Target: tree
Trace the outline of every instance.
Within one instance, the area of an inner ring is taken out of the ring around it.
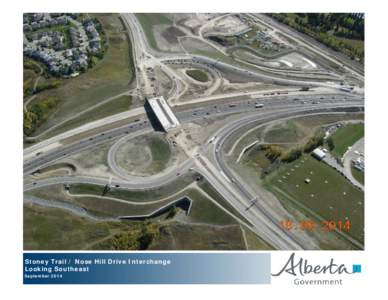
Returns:
[[[178,208],[174,205],[172,206],[171,206],[166,217],[166,219],[170,219],[174,217],[177,213],[178,212]]]
[[[319,18],[318,14],[314,13],[311,13],[307,14],[307,16],[308,24],[315,27],[316,26],[319,24],[319,19],[317,18]]]
[[[332,137],[330,136],[327,140],[327,144],[329,148],[329,149],[331,152],[334,148],[335,147],[334,142]]]
[[[309,139],[309,140],[304,147],[304,152],[308,153],[309,152],[310,152],[319,146],[323,145],[324,139],[325,134],[324,134],[323,130],[319,130],[313,137]]]
[[[277,145],[269,145],[266,149],[266,154],[265,154],[268,159],[272,162],[273,162],[282,155],[283,152],[281,148]]]
[[[302,149],[298,147],[299,148],[294,148],[290,150],[282,156],[281,160],[283,161],[281,162],[286,162],[288,163],[293,161],[299,158],[302,154]]]

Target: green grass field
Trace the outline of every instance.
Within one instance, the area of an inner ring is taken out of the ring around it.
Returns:
[[[132,97],[124,95],[117,98],[93,109],[83,114],[78,117],[71,119],[67,122],[64,123],[53,130],[47,136],[53,136],[60,133],[80,126],[87,123],[116,114],[129,110],[131,106],[132,102]]]
[[[287,120],[281,123],[269,127],[265,125],[247,133],[242,131],[235,134],[231,140],[233,141],[243,134],[243,138],[239,142],[235,149],[236,149],[235,153],[240,153],[243,148],[247,145],[258,139],[271,143],[297,143],[305,139],[309,135],[313,134],[319,126],[336,122],[343,120],[354,119],[354,120],[363,119],[363,114],[322,114],[320,115],[316,115],[294,118],[296,119]],[[283,145],[285,148],[287,145]]]
[[[264,150],[260,150],[260,147],[256,146],[254,146],[245,153],[241,162],[243,164],[247,166],[261,170],[266,168],[270,166],[271,162],[265,155],[265,151]]]
[[[58,123],[64,120],[71,118],[74,114],[84,110],[108,98],[121,93],[127,90],[131,89],[131,84],[134,78],[133,66],[129,42],[118,14],[107,14],[101,15],[97,14],[96,16],[101,23],[105,33],[108,47],[102,60],[98,61],[94,67],[78,77],[70,79],[61,79],[61,86],[55,89],[41,91],[31,104],[34,102],[43,100],[50,96],[58,99],[58,104],[55,110],[50,116],[47,121],[40,126],[32,135],[38,134]],[[124,110],[128,108],[121,107]]]
[[[151,47],[158,50],[159,49],[157,45],[157,44],[153,30],[153,26],[158,25],[170,25],[173,23],[172,22],[168,17],[163,14],[159,13],[139,13],[135,14],[143,29],[146,35],[148,42],[149,43]]]
[[[99,216],[110,216],[142,214],[148,213],[171,201],[186,196],[193,200],[189,216],[183,218],[184,223],[173,221],[172,225],[165,215],[144,222],[156,222],[163,224],[160,236],[151,245],[151,249],[157,249],[230,250],[245,250],[245,245],[240,227],[235,219],[234,219],[197,190],[191,188],[174,197],[155,204],[135,205],[123,202],[116,202],[106,199],[91,197],[80,197],[66,196],[61,192],[64,188],[60,185],[52,187],[47,187],[38,193],[32,193],[39,197],[52,200],[69,202],[81,206],[89,212]],[[96,222],[73,214],[60,209],[46,208],[34,205],[25,205],[24,216],[24,242],[25,248],[30,250],[45,249],[78,250],[87,249],[110,250],[115,242],[114,235],[124,235],[131,231],[133,224],[142,224],[143,222],[136,221],[122,222]],[[246,233],[249,249],[255,249],[262,250],[269,249],[268,245],[252,233]],[[77,192],[85,193],[100,194],[101,187],[89,185],[75,185]],[[127,200],[130,192],[125,190]],[[138,198],[138,202],[144,202]],[[120,193],[121,197],[125,193]]]
[[[208,75],[204,71],[196,69],[192,70],[188,70],[187,69],[186,74],[195,80],[199,81],[200,82],[205,82],[209,81],[209,79]]]
[[[181,178],[161,187],[145,191],[141,190],[128,190],[112,187],[110,191],[105,196],[136,202],[142,202],[153,201],[167,197],[167,196],[178,192],[184,188],[194,180],[191,176],[181,177]],[[70,192],[74,194],[87,194],[102,195],[104,188],[103,186],[88,184],[72,184],[70,188]]]
[[[234,154],[235,160],[245,146],[251,143],[255,140],[260,140],[267,143],[279,144],[279,147],[285,150],[294,147],[298,145],[303,146],[306,141],[321,127],[326,124],[334,123],[343,120],[363,120],[363,114],[322,114],[318,115],[306,116],[288,120],[272,125],[260,127],[244,136],[235,148]],[[260,149],[259,145],[256,145],[244,153],[240,162],[246,166],[261,170],[270,166],[270,161],[265,156],[265,152]]]
[[[341,158],[350,146],[351,146],[364,136],[364,124],[348,124],[343,126],[334,132],[332,136],[333,141],[334,145],[333,153]]]
[[[202,190],[216,201],[235,216],[241,220],[248,224],[250,224],[248,220],[247,220],[222,197],[207,181],[204,180],[199,183],[199,186]]]
[[[153,172],[159,172],[166,168],[171,156],[171,152],[170,147],[167,141],[166,140],[156,136],[151,136],[149,141],[149,145],[151,150],[152,156],[152,166]]]
[[[122,215],[125,210],[127,215],[140,214],[146,214],[155,209],[174,200],[186,196],[193,200],[192,206],[189,217],[189,222],[196,222],[220,225],[235,224],[236,220],[226,213],[205,196],[196,190],[192,189],[188,189],[175,197],[170,197],[166,200],[152,205],[128,205],[107,200],[95,198],[75,198],[75,201],[83,207],[94,213],[100,214],[109,212],[110,215]],[[142,191],[129,191],[113,187],[105,196],[141,203],[149,201],[154,201],[166,197],[170,194],[177,193],[185,187],[185,181],[178,181],[174,183],[156,190]],[[95,185],[85,184],[72,184],[70,190],[71,194],[89,194],[101,196],[105,187]],[[227,205],[224,200],[217,199],[223,206],[238,217],[240,217],[233,208]]]
[[[167,249],[186,250],[246,250],[242,235],[241,230],[239,225],[235,225],[222,227],[217,227],[202,225],[188,225],[177,223],[165,227],[159,240],[151,245],[151,250],[163,250]]]
[[[112,187],[104,196],[123,200],[122,202],[118,202],[107,199],[94,197],[88,195],[102,196],[104,191],[104,186],[88,184],[72,184],[70,187],[70,195],[66,195],[62,185],[54,185],[34,190],[28,193],[37,197],[54,201],[75,203],[94,214],[102,216],[115,216],[126,215],[147,214],[156,209],[172,201],[185,197],[189,197],[193,202],[189,217],[188,222],[194,222],[224,225],[235,224],[237,221],[225,212],[204,195],[198,191],[191,188],[181,192],[191,181],[190,177],[184,177],[160,188],[145,191],[139,190],[128,190]],[[236,211],[206,184],[204,188],[210,195],[214,199],[223,207],[236,216],[245,221]],[[127,204],[125,201],[135,202],[141,204],[146,202],[159,200],[166,199],[160,202],[152,204],[140,205]],[[85,197],[73,197],[72,194],[81,195],[85,195]],[[176,193],[174,197],[169,196]]]
[[[105,198],[89,197],[72,197],[72,202],[76,203],[77,205],[82,207],[92,214],[98,216],[108,217],[131,216],[147,215],[152,213],[156,210],[165,205],[175,200],[174,198],[164,200],[156,203],[148,204],[137,205],[123,202],[119,202]]]
[[[309,130],[303,127],[298,124],[297,119],[293,119],[291,120],[287,120],[283,122],[272,127],[265,133],[264,140],[269,143],[296,143],[303,139],[306,135]]]
[[[24,230],[23,234],[24,250],[109,250],[115,248],[115,237],[132,233],[139,237],[138,227],[144,224],[153,225],[160,228],[160,233],[151,243],[149,250],[245,250],[245,245],[243,239],[241,230],[239,225],[216,226],[201,224],[203,225],[185,224],[177,222],[167,223],[163,225],[155,225],[159,223],[119,221],[93,221],[56,208],[47,208],[36,205],[25,204],[24,207]],[[263,248],[257,248],[261,250],[269,249],[263,243]],[[247,238],[251,242],[251,237]]]
[[[231,224],[236,222],[232,217],[226,214],[220,208],[210,201],[207,197],[195,190],[191,189],[181,193],[182,197],[185,196],[190,197],[194,202],[191,210],[190,219],[194,222],[201,222],[220,225],[225,224]],[[158,200],[178,192],[191,183],[192,177],[187,176],[162,187],[146,191],[130,191],[113,187],[106,195],[106,196],[137,202],[142,202]],[[240,219],[248,223],[236,210],[232,207],[206,182],[201,182],[200,186],[206,193],[226,209]],[[96,185],[86,184],[72,184],[70,190],[70,192],[74,194],[87,194],[102,195],[104,187]]]
[[[267,178],[266,183],[267,188],[271,191],[281,200],[292,204],[310,217],[317,219],[337,222],[340,221],[344,222],[348,219],[351,223],[349,234],[356,239],[362,242],[364,238],[364,194],[359,190],[350,184],[349,181],[335,170],[324,163],[318,161],[310,156],[305,156],[289,164],[283,166]],[[311,183],[305,183],[306,178],[310,179]]]
[[[229,215],[227,214],[200,192],[193,189],[188,191],[187,196],[191,198],[193,201],[190,212],[189,216],[189,220],[195,223],[197,222],[210,224],[223,225],[237,224],[237,221]]]
[[[24,250],[64,250],[87,249],[90,245],[99,240],[108,237],[112,234],[128,229],[128,223],[122,222],[99,222],[80,217],[61,209],[53,208],[46,208],[36,205],[24,204],[24,228],[23,232],[24,246]]]
[[[364,185],[365,179],[365,173],[353,167],[351,169],[353,177],[359,182]]]
[[[276,250],[271,246],[269,245],[260,238],[254,233],[251,230],[247,229],[244,228],[246,238],[247,242],[248,249],[246,250]]]

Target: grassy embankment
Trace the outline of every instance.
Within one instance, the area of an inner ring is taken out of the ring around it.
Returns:
[[[347,124],[336,130],[332,136],[332,139],[334,144],[334,148],[332,152],[338,157],[342,157],[347,150],[354,144],[360,139],[364,136],[364,124]]]
[[[209,81],[209,79],[208,75],[204,71],[196,69],[192,70],[188,70],[187,69],[186,74],[195,80],[199,81],[200,82],[205,82]]]
[[[153,249],[222,250],[231,250],[246,249],[241,229],[237,221],[227,214],[200,192],[191,188],[177,197],[189,197],[193,201],[189,216],[185,216],[185,222],[181,223],[179,218],[175,220],[175,213],[170,215],[170,211],[154,219],[139,221],[120,221],[116,222],[94,221],[69,213],[60,209],[46,208],[34,205],[25,205],[24,232],[24,244],[26,249],[75,249],[124,250]],[[123,214],[130,206],[132,213],[136,213],[135,205],[128,204],[126,208],[121,207],[116,213],[112,209],[112,201],[106,198],[101,200],[109,204],[105,205],[98,198],[88,197],[68,197],[63,198],[63,187],[57,186],[42,191],[36,196],[62,201],[70,201],[81,206],[91,213],[101,210],[106,212]],[[183,186],[184,182],[178,182],[177,184],[165,187],[163,191],[157,190],[144,192],[113,189],[106,194],[110,197],[119,197],[124,200],[120,205],[124,206],[126,200],[141,203],[150,199],[154,200],[161,195]],[[101,195],[104,187],[84,184],[75,184],[70,188],[72,193]],[[268,245],[246,228],[245,233],[248,241],[249,249],[269,249]],[[160,206],[172,200],[172,198],[155,205]],[[154,206],[143,203],[144,207]],[[143,205],[136,205],[141,208]]]

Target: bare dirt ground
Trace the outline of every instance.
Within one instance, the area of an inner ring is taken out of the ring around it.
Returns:
[[[190,37],[185,37],[180,39],[181,44],[187,52],[194,53],[199,53],[203,52],[208,53],[215,53],[216,49],[208,44],[198,39]]]
[[[110,147],[113,145],[114,141],[103,144],[91,149],[88,149],[63,160],[63,162],[71,163],[76,166],[75,174],[88,176],[101,177],[106,178],[110,176],[114,176],[114,173],[110,169],[107,163],[107,155]]]
[[[193,14],[190,14],[189,18],[186,18],[188,19],[184,21],[184,25],[192,30],[192,31],[196,33],[203,24],[212,19],[218,16],[219,16],[219,14],[209,13],[206,14],[202,13],[197,13]]]
[[[145,135],[139,136],[129,140],[119,147],[116,153],[116,157],[115,157],[117,164],[129,174],[135,176],[149,176],[161,171],[169,164],[172,157],[171,147],[169,145],[163,134],[159,133],[153,133]],[[163,150],[163,161],[157,162],[153,156],[153,149],[151,148],[153,143],[160,143],[161,147],[156,150],[160,152]]]
[[[129,173],[133,175],[146,175],[146,170],[150,169],[152,164],[152,153],[146,138],[142,137],[138,137],[129,141],[120,147],[117,152],[116,159],[117,163],[124,169]]]
[[[160,66],[156,66],[154,69],[155,79],[156,83],[155,84],[157,91],[158,95],[163,95],[165,99],[168,99],[170,95],[172,92],[173,84],[169,77],[165,74],[165,72],[161,70]]]
[[[161,25],[159,26],[155,26],[154,25],[153,30],[159,49],[163,51],[170,52],[183,52],[183,50],[180,44],[179,45],[178,37],[184,36],[185,34],[178,28],[174,26],[166,25]]]
[[[213,28],[211,29],[213,32],[217,32],[221,34],[226,34],[237,33],[244,30],[248,29],[249,27],[246,23],[242,22],[237,16],[233,15],[226,15],[226,16],[215,21]]]

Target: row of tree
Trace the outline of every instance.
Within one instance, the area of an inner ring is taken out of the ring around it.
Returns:
[[[345,13],[310,13],[306,14],[305,13],[301,14],[296,14],[295,23],[307,26],[312,30],[316,31],[325,32],[331,31],[335,34],[342,31],[344,33],[346,33],[346,38],[359,39],[364,40],[364,18],[363,14]]]
[[[264,168],[262,174],[263,177],[279,167],[281,163],[289,163],[296,160],[301,157],[303,153],[309,153],[318,147],[323,145],[325,141],[324,136],[325,138],[324,130],[320,129],[307,141],[305,145],[301,146],[297,146],[288,150],[286,150],[278,145],[274,144],[263,145],[259,145],[257,149],[259,151],[264,151],[265,157],[272,163]],[[334,148],[334,144],[331,138],[327,140],[330,151]]]
[[[291,162],[299,158],[304,152],[309,153],[319,146],[323,145],[325,136],[324,131],[320,129],[315,133],[313,137],[310,138],[304,146],[299,146],[286,150],[278,145],[274,144],[264,145],[259,146],[258,150],[265,151],[265,155],[267,159],[271,161],[272,163],[278,160],[281,162]]]
[[[348,41],[345,39],[358,40],[364,40],[364,18],[362,14],[334,13],[323,13],[293,14],[283,13],[281,14],[270,14],[271,17],[295,29],[312,37],[336,51],[343,52],[353,59],[359,59],[363,64],[364,56],[364,48],[359,44]]]

